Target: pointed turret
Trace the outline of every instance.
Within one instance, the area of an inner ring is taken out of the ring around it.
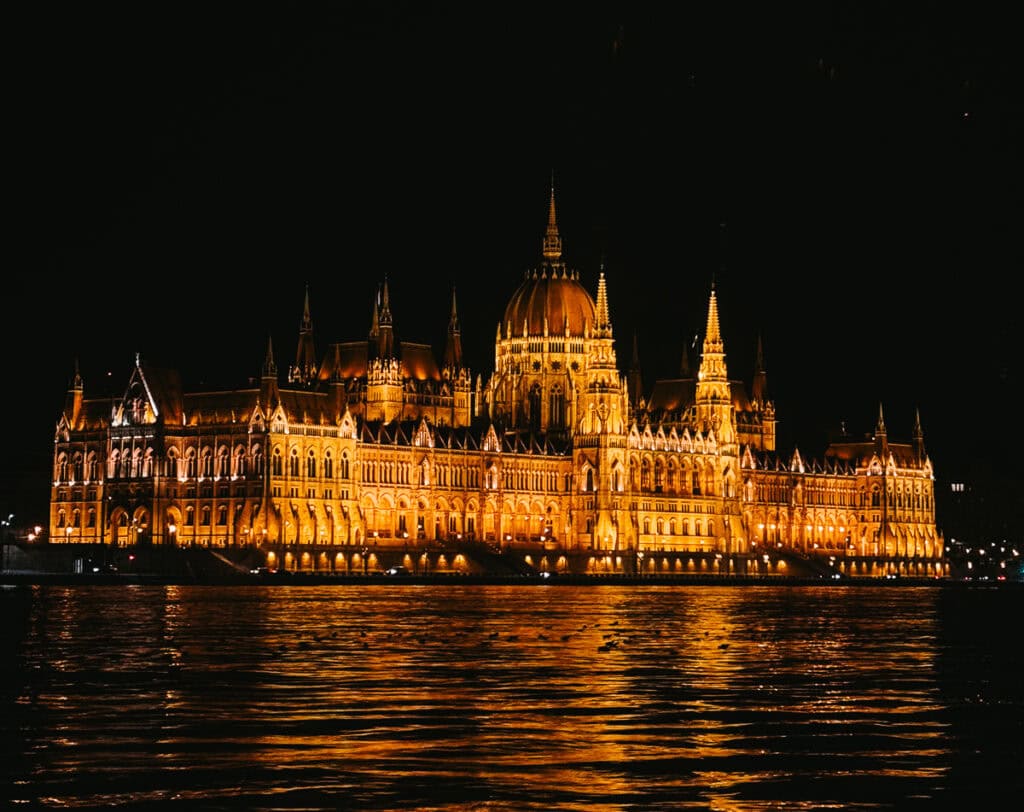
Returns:
[[[374,309],[374,327],[370,335],[376,338],[376,357],[383,359],[391,359],[395,357],[395,346],[392,316],[390,308],[389,286],[386,276],[379,294],[379,310],[376,301]]]
[[[67,394],[65,406],[65,414],[71,427],[77,426],[78,419],[81,411],[84,393],[84,384],[80,374],[78,357],[76,357],[74,364],[74,371],[70,386]]]
[[[272,342],[272,337],[268,335],[267,349],[262,370],[260,392],[260,400],[265,408],[272,408],[277,405],[278,395],[277,367],[274,358]]]
[[[371,319],[371,325],[369,333],[369,338],[375,341],[379,335],[379,308],[378,304],[379,294],[378,290],[378,295],[374,297]]]
[[[317,368],[309,296],[309,289],[307,284],[305,291],[303,314],[301,319],[295,364],[289,369],[288,382],[297,383],[304,386],[309,386],[315,381]]]
[[[728,379],[724,348],[720,330],[716,290],[712,282],[701,360],[697,377],[696,392],[697,419],[701,432],[714,431],[720,443],[729,444],[735,441],[735,430],[731,391]]]
[[[878,417],[875,429],[875,442],[876,450],[884,462],[888,455],[887,433],[884,420],[882,404],[879,402],[879,408]]]
[[[452,291],[451,308],[444,358],[444,368],[454,371],[463,367],[463,358],[459,322],[457,312],[455,287]]]
[[[711,289],[703,348],[703,353],[723,353],[723,344],[720,331],[718,308],[715,286],[713,281]]]
[[[924,460],[927,455],[925,449],[919,409],[915,409],[915,420],[913,430],[913,445],[915,453],[919,460]]]
[[[596,322],[595,337],[607,338],[612,336],[612,326],[609,311],[606,281],[603,266],[599,274],[596,308]]]

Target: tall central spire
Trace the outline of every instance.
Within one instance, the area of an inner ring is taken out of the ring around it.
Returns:
[[[552,173],[548,223],[543,243],[543,253],[544,259],[552,262],[556,262],[560,260],[562,255],[562,243],[557,224],[556,215],[554,186],[553,171]]]

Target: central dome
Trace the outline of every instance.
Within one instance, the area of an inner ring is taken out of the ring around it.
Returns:
[[[550,335],[565,335],[567,326],[570,337],[582,337],[587,330],[593,330],[596,320],[596,307],[593,299],[573,274],[546,269],[541,274],[534,273],[523,282],[511,297],[505,311],[503,330],[510,326],[512,335],[522,335],[524,322],[527,336],[539,336],[544,334],[545,324]]]

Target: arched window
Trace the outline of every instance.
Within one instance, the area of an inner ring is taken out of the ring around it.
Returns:
[[[595,490],[594,483],[594,478],[593,469],[588,467],[586,471],[585,487],[584,488],[585,491],[592,492]]]
[[[282,476],[283,463],[280,449],[275,448],[273,452],[272,461],[272,475],[278,477]]]
[[[195,449],[189,448],[186,453],[185,466],[187,478],[194,478],[196,475],[196,462]]]
[[[209,505],[204,505],[201,509],[201,525],[206,526],[210,525],[211,509]]]
[[[217,525],[221,526],[225,526],[227,523],[227,516],[228,510],[226,505],[222,504],[218,508],[217,521]]]
[[[238,447],[235,453],[234,468],[233,474],[237,477],[244,478],[246,474],[246,456],[243,447]]]
[[[315,478],[317,471],[317,462],[314,450],[310,450],[307,457],[306,464],[306,478]]]
[[[226,477],[230,476],[230,460],[227,447],[221,447],[218,451],[217,458],[216,475],[219,477]]]
[[[326,451],[324,456],[323,473],[325,479],[329,479],[333,478],[333,461],[330,450]]]
[[[289,458],[289,476],[296,478],[299,476],[299,458],[297,449],[293,448],[290,453]]]
[[[535,383],[529,390],[528,401],[528,418],[530,431],[536,433],[540,431],[541,425],[541,389],[539,384]]]
[[[201,463],[200,468],[202,478],[212,478],[213,474],[213,456],[209,448],[203,448],[201,454]]]
[[[565,428],[565,396],[563,392],[561,384],[555,384],[551,389],[549,399],[549,427],[553,430],[559,430]]]
[[[340,479],[350,479],[350,462],[347,453],[343,453],[340,462]]]
[[[180,458],[179,460],[177,449],[173,447],[170,447],[167,452],[165,476],[166,475],[170,477],[177,478],[180,476]]]

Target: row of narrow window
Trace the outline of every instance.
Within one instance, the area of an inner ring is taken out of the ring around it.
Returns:
[[[713,536],[715,532],[713,520],[707,520],[707,534],[703,532],[703,523],[699,520],[694,523],[695,535],[700,536],[706,535]],[[689,520],[684,519],[681,524],[681,535],[687,536],[690,535],[690,524]],[[671,519],[668,524],[668,530],[667,535],[677,535],[677,528],[676,519]],[[663,519],[656,520],[656,533],[660,535],[666,534]],[[643,522],[643,534],[651,534],[651,519],[645,518]]]
[[[262,476],[264,469],[263,455],[257,451],[250,455],[240,454],[230,457],[225,453],[216,456],[204,453],[197,457],[190,449],[183,459],[172,453],[162,460],[158,460],[151,448],[144,453],[139,449],[133,453],[113,451],[106,462],[107,478],[147,478],[159,474],[164,476],[192,478]],[[65,482],[96,481],[100,464],[95,455],[91,453],[85,461],[79,454],[71,461],[63,455],[57,459],[55,480]],[[320,463],[313,454],[306,458],[304,472],[307,478],[333,479],[335,470],[334,460],[328,453]],[[297,478],[302,470],[298,454],[294,452],[288,458],[288,475]],[[284,460],[276,449],[270,461],[273,476],[283,476]],[[342,456],[338,466],[340,479],[348,479],[350,475],[350,463],[347,456]]]

